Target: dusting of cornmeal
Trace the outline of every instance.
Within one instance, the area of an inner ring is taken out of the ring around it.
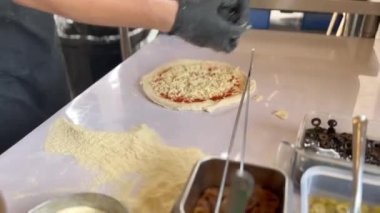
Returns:
[[[130,212],[143,213],[166,213],[170,211],[181,192],[194,164],[205,155],[198,149],[187,149],[170,147],[162,143],[158,135],[152,130],[145,125],[139,126],[126,133],[116,133],[90,131],[75,125],[63,119],[59,119],[55,123],[50,131],[45,144],[45,151],[73,156],[80,165],[84,167],[99,172],[95,180],[97,184],[110,184],[113,188],[112,195],[126,205]]]
[[[78,206],[76,207],[71,207],[60,210],[55,213],[107,213],[104,211],[100,210],[85,206]]]
[[[282,120],[284,120],[288,119],[288,115],[289,115],[287,111],[283,110],[276,110],[278,111],[274,111],[273,114],[274,115],[278,118]]]

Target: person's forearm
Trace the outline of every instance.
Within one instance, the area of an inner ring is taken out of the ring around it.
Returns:
[[[169,31],[173,25],[178,8],[178,3],[174,0],[14,0],[16,3],[44,11],[56,14],[82,22],[90,24],[109,26],[123,26],[132,27],[155,28],[165,32]]]

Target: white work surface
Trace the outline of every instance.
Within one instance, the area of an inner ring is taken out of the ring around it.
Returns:
[[[72,192],[88,191],[87,183],[95,174],[78,166],[72,158],[44,152],[43,147],[48,130],[54,120],[60,117],[65,117],[77,124],[93,130],[125,131],[136,125],[144,123],[158,132],[167,144],[180,147],[197,147],[212,155],[221,155],[227,148],[236,112],[235,108],[214,113],[168,110],[150,102],[143,94],[139,85],[140,77],[162,64],[177,59],[204,59],[225,61],[239,66],[246,71],[248,67],[250,50],[254,47],[256,51],[254,77],[257,81],[258,88],[256,94],[264,96],[264,100],[258,103],[252,102],[249,118],[250,123],[247,150],[247,161],[252,163],[273,166],[277,148],[281,140],[294,141],[301,121],[306,113],[313,110],[351,116],[355,112],[365,111],[371,118],[380,116],[379,73],[379,60],[373,48],[373,40],[339,38],[320,35],[262,31],[250,31],[244,35],[236,51],[231,54],[223,54],[192,46],[177,38],[163,36],[145,47],[120,65],[6,152],[0,156],[0,187],[10,213],[24,212],[41,202],[54,196]],[[273,110],[285,110],[289,112],[289,119],[281,120],[272,115]]]

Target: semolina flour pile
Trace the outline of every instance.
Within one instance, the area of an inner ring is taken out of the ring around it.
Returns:
[[[104,184],[111,185],[113,189],[113,196],[126,205],[131,212],[135,213],[166,213],[170,212],[176,200],[179,196],[196,161],[205,156],[199,149],[187,149],[171,147],[163,144],[158,134],[145,125],[141,125],[134,128],[128,132],[103,132],[91,131],[75,125],[63,119],[58,119],[54,124],[51,129],[45,144],[45,150],[49,152],[73,156],[80,165],[88,169],[98,172],[98,174],[94,181],[97,185]]]

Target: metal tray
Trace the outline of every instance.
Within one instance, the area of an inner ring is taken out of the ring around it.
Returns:
[[[219,186],[221,181],[225,160],[218,158],[210,158],[198,162],[193,169],[185,188],[180,198],[174,207],[172,213],[192,213],[192,211],[202,193],[206,188],[211,187]],[[290,186],[289,181],[285,174],[282,171],[275,169],[258,166],[247,163],[245,167],[248,172],[252,174],[255,180],[255,183],[271,190],[279,197],[282,202],[281,205],[281,212],[292,212],[287,209],[290,207]],[[239,169],[239,162],[231,161],[230,164],[226,183],[228,186],[231,175]]]
[[[315,166],[307,171],[303,176],[301,182],[301,213],[308,213],[309,205],[309,200],[311,196],[323,197],[349,201],[352,199],[353,190],[352,183],[352,172],[348,170],[321,166]],[[380,181],[378,177],[373,175],[363,174],[363,189],[362,200],[364,204],[374,206],[380,204]]]
[[[55,212],[66,209],[72,207],[84,206],[89,207],[106,212],[113,213],[129,213],[126,209],[120,202],[113,198],[109,196],[101,194],[95,193],[80,193],[76,194],[73,194],[57,198],[52,199],[47,201],[28,211],[28,213],[50,213]]]
[[[336,129],[337,132],[345,132],[352,133],[352,123],[351,118],[348,118],[336,116],[326,113],[311,112],[306,115],[300,126],[297,137],[296,143],[292,144],[288,142],[283,142],[279,145],[276,162],[278,168],[282,169],[292,180],[296,187],[299,187],[302,175],[308,169],[314,166],[328,166],[345,169],[351,169],[352,165],[351,161],[347,161],[337,157],[333,158],[331,154],[324,152],[316,152],[308,151],[302,148],[302,142],[304,138],[306,129],[313,128],[311,124],[311,120],[316,117],[319,117],[322,121],[321,127],[327,128],[326,122],[330,119],[334,119],[338,121]],[[375,139],[380,138],[380,123],[377,121],[370,121],[368,125],[368,138]],[[365,164],[364,168],[364,172],[369,174],[380,175],[380,167],[375,165]]]

